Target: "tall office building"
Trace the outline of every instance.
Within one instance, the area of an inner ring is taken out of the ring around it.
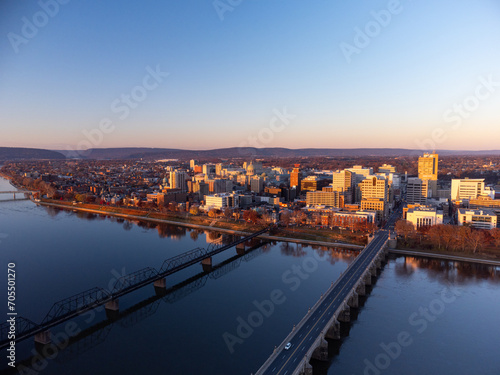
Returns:
[[[262,178],[258,176],[253,176],[250,181],[251,191],[252,191],[259,194],[264,190],[264,182]]]
[[[408,178],[407,187],[407,193],[406,200],[408,204],[416,204],[416,203],[425,205],[427,203],[428,189],[428,184],[429,180],[421,180],[423,179],[412,177],[414,178]]]
[[[301,183],[301,179],[300,164],[295,164],[293,169],[290,175],[290,187],[295,187],[298,193],[299,191],[300,193]]]
[[[213,177],[216,173],[216,166],[213,164],[204,164],[203,167],[202,172],[208,177]]]
[[[173,189],[179,189],[183,192],[187,191],[187,182],[188,176],[186,172],[180,171],[171,171],[170,174],[170,188]]]
[[[359,185],[361,192],[361,199],[373,198],[377,198],[382,199],[387,202],[389,198],[389,187],[387,179],[381,176],[372,176],[362,181]]]
[[[196,166],[198,165],[198,160],[192,159],[190,161],[190,168],[192,171],[195,167]]]
[[[364,180],[358,185],[361,193],[361,210],[370,210],[377,211],[377,219],[381,220],[387,217],[389,208],[389,187],[388,180],[382,176],[371,176]]]
[[[422,180],[436,180],[437,182],[438,176],[438,154],[434,153],[430,154],[431,153],[424,153],[424,155],[418,159],[418,177]]]
[[[426,153],[421,157],[419,157],[418,164],[418,178],[424,181],[428,181],[427,185],[429,197],[437,197],[437,191],[438,169],[438,154],[434,153]]]
[[[355,181],[355,174],[347,170],[338,171],[333,173],[332,183],[331,186],[333,191],[344,192],[345,203],[349,204],[353,203],[354,199],[353,195],[354,191]]]

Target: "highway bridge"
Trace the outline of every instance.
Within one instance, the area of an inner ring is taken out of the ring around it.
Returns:
[[[104,304],[107,313],[110,317],[117,316],[119,312],[118,298],[150,284],[154,284],[155,290],[166,290],[166,277],[195,264],[201,263],[204,270],[212,269],[212,257],[224,251],[236,246],[237,253],[244,253],[246,244],[251,240],[269,231],[272,227],[267,227],[225,245],[219,243],[210,245],[207,249],[197,248],[164,261],[162,267],[158,270],[148,267],[124,276],[117,280],[112,290],[109,291],[98,287],[93,288],[67,298],[53,304],[51,308],[41,323],[37,324],[26,318],[19,316],[15,316],[15,323],[16,341],[19,342],[35,335],[35,342],[45,345],[50,343],[50,333],[49,329]],[[5,322],[0,325],[0,349],[9,346],[8,332],[11,327],[9,322]]]
[[[365,286],[372,284],[372,276],[377,276],[377,268],[381,268],[381,264],[387,253],[387,246],[390,239],[390,231],[403,210],[400,208],[393,213],[383,228],[377,231],[368,244],[340,277],[322,296],[318,302],[311,308],[303,319],[296,325],[292,331],[274,351],[257,372],[256,375],[293,375],[312,374],[311,359],[328,361],[328,343],[325,338],[340,339],[340,322],[350,322],[350,308],[358,308],[358,296],[367,294]],[[285,349],[288,343],[292,344],[289,349]]]

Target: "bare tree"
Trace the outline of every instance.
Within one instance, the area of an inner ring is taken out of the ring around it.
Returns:
[[[397,234],[403,236],[405,241],[406,244],[409,237],[415,234],[415,229],[414,225],[410,222],[406,220],[398,220],[395,225],[395,229]]]

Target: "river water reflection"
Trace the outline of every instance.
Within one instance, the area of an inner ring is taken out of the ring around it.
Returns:
[[[187,374],[249,374],[256,371],[272,351],[354,258],[355,252],[283,243],[269,243],[240,255],[233,249],[214,257],[215,271],[206,274],[196,265],[167,278],[167,287],[176,287],[166,295],[156,295],[153,287],[147,287],[120,298],[120,318],[110,322],[102,310],[74,319],[77,335],[66,349],[57,351],[50,360],[35,357],[31,338],[17,345],[17,361],[41,374],[131,374],[150,373]],[[412,258],[399,257],[390,260],[351,326],[343,327],[350,332],[329,364],[317,364],[314,373],[333,374],[363,374],[369,362],[375,365],[368,373],[406,374],[457,373],[500,374],[500,362],[498,358],[500,294],[498,268]],[[197,247],[206,247],[215,241],[231,241],[229,237],[215,233],[175,226],[133,222],[115,218],[38,206],[28,201],[16,202],[0,202],[0,279],[6,280],[6,263],[15,261],[17,274],[17,313],[37,323],[42,321],[54,302],[96,286],[111,289],[119,277],[146,267],[160,268],[164,260]],[[457,293],[457,297],[419,334],[422,323],[413,326],[408,320],[411,315],[440,298],[443,288]],[[383,350],[379,344],[392,342],[401,331],[407,331],[413,340],[384,370],[376,368],[376,358]],[[265,302],[279,291],[281,301],[270,308]],[[5,180],[0,179],[0,191],[12,189]],[[54,335],[68,329],[67,324],[52,329]]]

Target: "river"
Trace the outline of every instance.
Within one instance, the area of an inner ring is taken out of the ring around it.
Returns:
[[[212,263],[226,265],[209,274],[196,265],[167,278],[167,287],[179,285],[179,290],[157,298],[152,285],[120,298],[120,319],[109,321],[102,309],[51,329],[55,341],[60,340],[62,346],[44,358],[38,356],[31,339],[16,344],[16,363],[30,373],[53,374],[132,374],[153,373],[221,375],[247,375],[257,370],[271,352],[355,257],[355,252],[283,243],[268,243],[239,257],[234,248],[216,256]],[[500,374],[500,361],[498,357],[499,329],[500,273],[498,268],[399,256],[391,257],[352,324],[344,327],[345,334],[337,353],[333,344],[331,363],[314,364],[316,374],[462,374]],[[29,201],[0,202],[0,280],[7,280],[7,263],[16,263],[16,313],[36,323],[41,322],[55,302],[94,287],[111,290],[120,277],[146,267],[160,269],[164,260],[197,247],[206,247],[219,238],[220,234],[167,225],[160,226],[38,206]],[[411,344],[398,348],[391,344],[404,331]],[[6,180],[0,178],[0,190],[13,190]],[[68,346],[66,332],[78,333]],[[381,345],[394,349],[389,358]],[[419,308],[428,308],[431,312],[422,317]],[[6,366],[6,356],[2,355],[2,369]],[[271,302],[273,294],[281,297]]]

